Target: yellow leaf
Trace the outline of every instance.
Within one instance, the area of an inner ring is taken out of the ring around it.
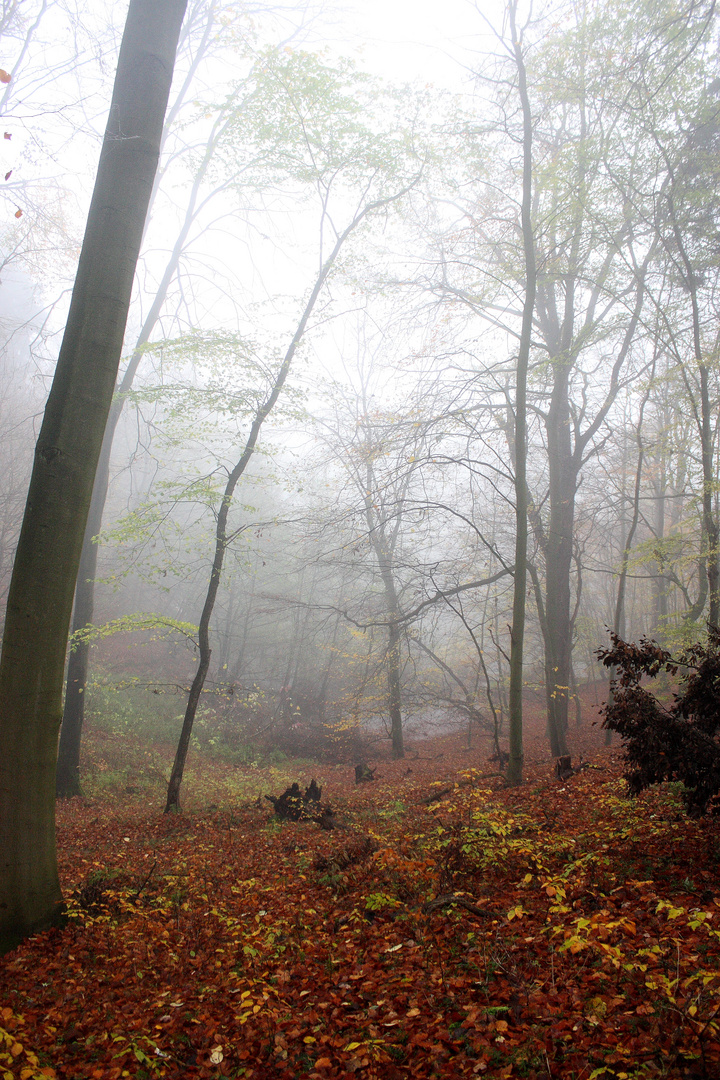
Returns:
[[[307,1036],[302,1040],[306,1044],[311,1044],[316,1042],[316,1038],[312,1036]]]
[[[351,1042],[346,1046],[345,1050],[346,1052],[353,1051],[362,1045],[360,1042]]]
[[[604,999],[598,996],[595,996],[587,1001],[584,1011],[587,1016],[593,1016],[599,1019],[603,1019],[607,1015],[608,1007]]]

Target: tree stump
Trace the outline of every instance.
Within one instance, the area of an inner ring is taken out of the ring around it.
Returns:
[[[356,784],[373,781],[376,777],[374,775],[377,767],[372,769],[365,763],[361,763],[355,766],[355,780]]]
[[[330,807],[323,808],[322,813],[318,815],[319,806],[322,791],[314,778],[308,787],[302,792],[297,782],[288,787],[283,794],[277,797],[265,794],[265,799],[271,802],[274,808],[275,815],[284,820],[296,821],[305,820],[315,820],[319,817],[333,816]]]
[[[573,767],[572,763],[572,759],[570,755],[565,755],[556,759],[555,769],[558,780],[566,780],[587,768],[587,763],[583,762],[581,754],[580,759],[578,766]]]

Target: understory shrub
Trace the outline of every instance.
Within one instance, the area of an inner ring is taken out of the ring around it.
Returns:
[[[720,813],[720,742],[720,630],[709,626],[707,641],[694,644],[675,657],[656,642],[644,638],[638,643],[629,643],[612,633],[612,648],[597,652],[604,665],[615,670],[610,699],[603,708],[603,726],[618,733],[622,737],[625,760],[625,775],[631,794],[637,794],[651,785],[667,781],[682,781],[683,799],[689,814]],[[663,673],[678,679],[678,686],[667,705],[642,683],[643,679],[653,679]]]

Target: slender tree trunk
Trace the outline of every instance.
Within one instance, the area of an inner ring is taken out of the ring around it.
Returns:
[[[713,468],[713,437],[707,363],[702,357],[698,362],[701,388],[701,440],[703,483],[703,517],[707,542],[707,574],[709,599],[708,622],[711,627],[717,628],[720,624],[720,531],[714,511],[714,502],[715,480]]]
[[[74,589],[97,463],[114,390],[142,232],[158,160],[159,146],[185,0],[131,0],[119,57],[113,97],[64,337],[35,453],[35,460],[9,594],[0,671],[0,952],[59,917],[63,905],[57,870],[54,828],[55,774],[65,658]]]
[[[568,705],[570,686],[571,631],[570,627],[572,550],[576,478],[574,473],[568,395],[568,364],[562,359],[554,362],[553,390],[547,425],[550,508],[546,550],[545,613],[546,690],[548,718],[548,731],[553,757],[567,755]]]
[[[637,432],[638,452],[633,491],[632,516],[624,537],[613,624],[614,632],[624,639],[626,632],[626,590],[630,556],[635,535],[640,517],[640,500],[644,458],[644,448],[642,440],[642,428],[644,412],[650,392],[648,388],[640,407]]]
[[[642,426],[644,410],[649,396],[649,388],[641,405],[637,431],[638,453],[634,484],[632,517],[624,537],[613,624],[615,634],[624,639],[626,632],[626,589],[630,555],[640,516],[640,498],[644,456],[644,449],[642,441]],[[613,732],[607,727],[605,737],[605,745],[611,745]],[[615,669],[610,674],[611,680],[615,678]],[[613,693],[611,688],[609,699],[612,703]]]
[[[582,725],[582,704],[571,655],[570,674],[570,683],[572,695],[575,707],[576,727],[579,729]]]
[[[396,760],[404,757],[400,660],[400,648],[401,632],[399,620],[400,612],[393,568],[394,543],[389,543],[385,533],[385,523],[376,510],[373,497],[376,487],[372,458],[369,456],[366,466],[365,509],[368,535],[377,559],[384,590],[386,611],[388,620],[388,640],[385,660],[386,664],[388,693],[388,706],[393,756]],[[366,447],[366,453],[370,454],[370,449]]]
[[[180,810],[180,790],[193,727],[197,709],[210,665],[211,653],[209,633],[210,623],[220,583],[228,539],[227,532],[227,520],[235,489],[253,454],[262,425],[274,406],[286,381],[292,360],[320,290],[317,283],[300,324],[286,355],[271,392],[263,405],[256,414],[244,450],[228,478],[217,519],[215,551],[208,588],[199,624],[199,662],[189,695],[178,745],[168,786],[165,813]],[[329,266],[321,277],[323,281],[329,271]]]
[[[404,757],[403,729],[402,721],[401,700],[400,651],[401,634],[397,623],[392,621],[388,631],[387,667],[388,687],[388,699],[391,727],[392,752],[395,759],[400,759]]]
[[[131,389],[147,344],[158,321],[171,284],[177,272],[192,225],[197,215],[200,189],[218,140],[217,124],[206,146],[205,153],[192,187],[183,222],[160,282],[111,406],[101,449],[79,566],[72,626],[72,634],[85,630],[92,623],[95,585],[97,575],[98,545],[92,540],[100,533],[108,489],[113,440],[128,393]],[[72,797],[80,794],[80,751],[85,708],[89,652],[89,645],[82,641],[72,649],[69,657],[65,700],[58,756],[56,792],[59,797]],[[154,183],[153,197],[158,189]]]
[[[663,544],[666,531],[666,504],[668,480],[664,452],[659,465],[657,481],[654,486],[655,494],[654,534],[658,542],[655,561],[657,570],[652,579],[652,632],[659,641],[663,641],[667,633],[668,595],[666,572],[666,557]],[[624,631],[619,635],[625,637]]]
[[[80,796],[80,751],[85,709],[90,643],[81,639],[72,646],[68,659],[65,699],[59,745],[56,778],[56,794],[60,797]],[[118,410],[114,400],[105,431],[98,464],[83,542],[76,585],[72,624],[72,633],[85,629],[92,624],[94,604],[94,589],[97,570],[98,547],[94,540],[100,528],[107,492],[109,475],[110,449],[117,421],[113,414]]]
[[[221,578],[228,538],[227,531],[227,520],[236,486],[245,471],[254,452],[263,424],[277,402],[287,379],[294,356],[304,336],[308,322],[328,276],[347,239],[368,214],[400,198],[404,191],[392,197],[368,204],[358,213],[337,239],[333,249],[320,270],[268,397],[256,413],[242,454],[229,475],[217,517],[215,551],[208,588],[199,625],[199,657],[198,668],[191,688],[168,787],[165,813],[180,810],[180,791],[195,715],[210,664],[211,652],[209,637],[209,627]]]
[[[701,320],[698,296],[697,276],[686,247],[683,235],[679,225],[672,189],[668,193],[668,202],[675,241],[677,245],[682,265],[684,285],[690,295],[692,319],[693,353],[698,372],[700,387],[700,407],[698,411],[684,367],[682,373],[691,397],[696,424],[700,438],[703,485],[702,504],[702,519],[704,538],[706,545],[704,573],[709,604],[707,620],[711,627],[717,627],[720,622],[720,529],[714,510],[714,492],[715,480],[713,468],[714,420],[711,408],[708,375],[708,362],[703,352],[701,332]],[[690,618],[698,618],[702,609],[697,602]],[[701,596],[703,591],[701,574]]]
[[[509,757],[507,779],[510,784],[520,785],[523,777],[523,665],[527,578],[528,519],[527,461],[527,379],[536,291],[535,247],[531,216],[533,186],[532,175],[533,127],[524,60],[521,44],[517,39],[515,20],[515,4],[510,5],[510,15],[514,54],[518,77],[518,87],[523,113],[523,187],[521,217],[525,267],[525,290],[522,324],[516,371],[514,451],[516,523],[513,604],[510,656],[509,717]]]
[[[340,625],[340,620],[338,617],[335,622],[332,639],[330,644],[328,661],[324,668],[319,690],[318,703],[318,718],[322,724],[325,722],[326,715],[327,695],[330,678],[333,669],[337,658],[336,644]]]

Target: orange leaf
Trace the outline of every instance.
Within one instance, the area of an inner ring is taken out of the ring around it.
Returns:
[[[319,1057],[315,1062],[315,1068],[324,1068],[331,1067],[332,1063],[331,1059],[328,1057]]]
[[[22,218],[23,213],[22,209],[18,208],[14,216],[19,219],[21,216]]]
[[[0,83],[8,84],[11,80],[11,76],[8,72],[3,69],[0,69]]]

